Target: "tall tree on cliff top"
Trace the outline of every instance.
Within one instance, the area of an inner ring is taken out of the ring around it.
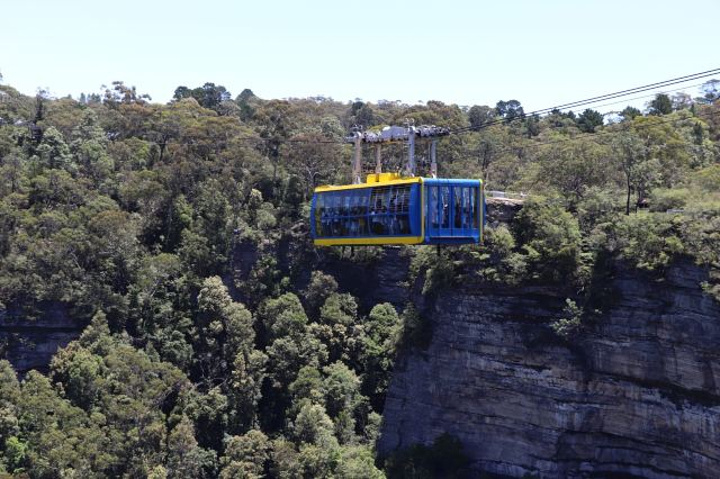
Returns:
[[[646,182],[645,180],[653,166],[647,158],[647,148],[641,139],[631,132],[625,131],[614,137],[612,143],[612,147],[621,170],[624,174],[626,190],[626,215],[630,215],[630,200],[633,191],[639,191]]]
[[[192,89],[185,86],[178,86],[175,91],[173,97],[176,101],[185,98],[194,98],[202,107],[210,109],[215,109],[224,101],[231,100],[231,94],[224,86],[215,84],[211,82],[206,82],[203,86]]]
[[[620,116],[622,116],[624,122],[625,121],[630,121],[634,119],[635,117],[643,115],[642,114],[642,112],[638,109],[634,107],[630,106],[628,106],[620,112]]]
[[[603,125],[603,115],[597,111],[591,109],[587,109],[578,117],[577,122],[578,128],[582,131],[588,133],[594,133],[596,128]]]
[[[468,114],[468,118],[470,125],[473,129],[479,129],[485,125],[491,122],[495,115],[495,111],[491,108],[487,106],[481,106],[475,105],[469,109]]]
[[[497,115],[504,118],[507,123],[517,118],[523,118],[525,115],[524,110],[519,101],[513,99],[508,101],[498,101],[495,108]]]
[[[672,106],[672,102],[669,96],[665,94],[661,93],[656,95],[655,99],[650,102],[649,107],[649,113],[656,116],[665,115],[671,113],[673,110]]]

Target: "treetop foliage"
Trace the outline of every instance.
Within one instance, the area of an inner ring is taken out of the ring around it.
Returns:
[[[460,247],[438,255],[432,247],[412,250],[411,278],[428,300],[462,278],[474,278],[489,285],[548,284],[570,288],[567,313],[557,325],[561,335],[570,339],[596,307],[604,256],[659,275],[679,256],[693,258],[712,271],[704,289],[720,298],[720,224],[719,108],[716,82],[707,82],[699,99],[658,95],[644,112],[628,106],[613,121],[590,109],[580,113],[554,111],[545,116],[527,115],[518,99],[467,107],[432,101],[420,106],[389,101],[341,103],[328,98],[264,100],[247,88],[235,98],[221,85],[179,86],[168,105],[156,104],[133,87],[115,81],[101,93],[72,98],[28,97],[2,83],[0,92],[0,307],[34,319],[54,304],[65,304],[73,317],[88,324],[81,336],[56,354],[46,374],[31,371],[19,380],[7,361],[0,362],[0,474],[35,477],[383,477],[372,453],[397,350],[425,345],[433,333],[426,312],[410,303],[403,311],[391,303],[370,304],[341,288],[343,272],[326,267],[329,261],[367,266],[384,253],[378,248],[356,251],[350,260],[340,251],[315,251],[307,235],[308,202],[316,185],[347,182],[351,150],[342,140],[353,126],[372,128],[411,121],[448,127],[463,132],[440,140],[440,176],[484,178],[488,190],[520,191],[530,197],[511,225],[491,224],[484,245]],[[393,477],[423,471],[421,477],[453,476],[468,465],[455,439],[444,435],[431,447],[414,448],[389,462],[384,470]],[[389,150],[388,161],[402,161],[403,150]],[[427,152],[418,144],[421,168],[427,163]]]

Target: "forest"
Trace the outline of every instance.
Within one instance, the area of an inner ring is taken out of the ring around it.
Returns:
[[[308,234],[309,201],[315,186],[348,182],[352,147],[344,142],[354,126],[369,129],[410,123],[443,126],[455,132],[438,143],[439,177],[483,178],[487,189],[521,193],[527,198],[512,224],[489,224],[484,244],[450,248],[398,247],[410,259],[415,296],[428,297],[466,277],[500,285],[556,284],[567,299],[566,314],[547,326],[566,342],[604,307],[603,277],[611,260],[659,277],[672,262],[684,258],[708,269],[710,279],[699,286],[720,302],[720,80],[705,83],[695,98],[683,93],[658,93],[643,110],[631,106],[607,117],[592,109],[526,115],[518,100],[502,100],[493,105],[458,106],[436,101],[413,105],[392,101],[340,102],[325,97],[262,100],[247,88],[235,97],[221,85],[179,86],[168,104],[158,104],[132,86],[116,81],[99,93],[57,99],[42,91],[32,98],[0,81],[0,311],[19,311],[30,319],[61,303],[86,326],[80,337],[59,351],[45,370],[19,375],[2,355],[7,345],[0,343],[0,477],[297,478],[462,477],[466,459],[454,438],[441,435],[433,445],[418,445],[389,457],[377,457],[374,444],[381,429],[384,400],[398,352],[422,347],[431,333],[424,310],[413,303],[364,305],[322,267],[328,259],[363,265],[383,260],[383,248],[314,248]],[[387,169],[400,169],[404,151],[397,146],[387,158]]]

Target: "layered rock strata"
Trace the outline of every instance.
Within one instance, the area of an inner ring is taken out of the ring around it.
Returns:
[[[506,288],[477,285],[440,294],[428,315],[434,328],[431,343],[425,351],[411,350],[399,358],[387,398],[379,449],[382,454],[417,443],[430,444],[439,434],[450,433],[460,439],[475,471],[512,477],[565,478],[613,477],[667,478],[720,478],[720,305],[700,290],[705,271],[687,263],[672,267],[662,282],[631,271],[618,271],[611,285],[612,303],[602,316],[568,341],[560,340],[547,324],[562,315],[564,298],[551,288]]]

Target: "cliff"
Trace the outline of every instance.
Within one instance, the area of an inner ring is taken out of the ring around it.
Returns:
[[[428,444],[441,433],[449,433],[460,439],[475,471],[513,477],[574,478],[620,476],[664,479],[686,477],[717,477],[720,462],[720,305],[702,292],[699,285],[707,272],[687,262],[672,266],[662,281],[619,267],[610,285],[611,307],[568,342],[558,339],[547,325],[550,320],[561,317],[565,298],[552,288],[508,288],[478,284],[440,294],[428,313],[434,331],[428,349],[406,351],[398,360],[386,402],[382,432],[378,447],[382,455],[418,442]]]
[[[38,311],[35,317],[30,318],[27,312],[15,307],[0,310],[0,358],[9,360],[17,372],[23,374],[32,369],[46,371],[52,357],[57,351],[79,336],[86,323],[77,320],[70,314],[68,304],[59,302],[48,302],[38,305]]]
[[[444,432],[459,438],[477,476],[486,473],[509,477],[568,478],[614,477],[679,478],[715,478],[720,470],[720,323],[720,305],[699,289],[708,272],[688,262],[677,262],[661,280],[617,264],[607,286],[610,298],[600,315],[567,341],[558,337],[547,324],[562,316],[566,292],[555,286],[507,287],[477,282],[443,290],[426,302],[416,301],[432,324],[432,337],[427,349],[406,349],[399,358],[388,393],[378,448],[382,455],[416,443],[428,444]],[[363,312],[386,300],[400,308],[413,297],[404,286],[410,261],[401,248],[385,248],[380,261],[347,261],[350,251],[338,255],[294,250],[297,245],[283,245],[271,252],[283,269],[290,269],[288,257],[307,256],[317,262],[297,274],[299,290],[312,269],[321,269],[335,276],[342,290],[357,295]],[[79,335],[83,325],[73,319],[66,304],[46,303],[34,320],[17,310],[0,311],[0,356],[9,358],[19,372],[46,368],[54,351]],[[246,280],[263,252],[251,245],[237,246],[230,262],[237,279]],[[492,222],[510,221],[517,207],[489,212]]]

